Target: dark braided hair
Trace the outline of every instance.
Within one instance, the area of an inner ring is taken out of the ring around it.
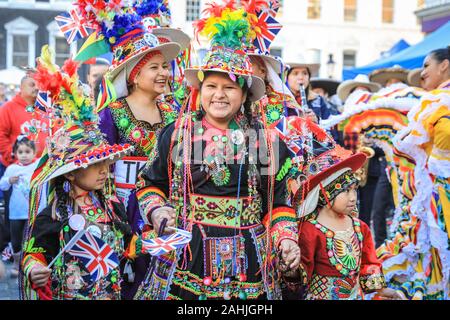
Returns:
[[[63,176],[61,176],[56,178],[55,179],[54,183],[55,187],[55,191],[56,213],[59,214],[59,218],[62,224],[62,225],[66,225],[68,223],[68,219],[69,213],[67,209],[67,205],[70,203],[70,199],[69,195],[64,189],[64,183],[68,180]]]
[[[440,63],[444,62],[445,60],[449,60],[450,63],[450,46],[446,47],[448,48],[443,48],[435,50],[433,50],[430,54],[432,58]]]
[[[132,235],[132,231],[131,227],[127,222],[127,217],[124,210],[121,209],[123,208],[115,208],[114,212],[109,213],[111,214],[111,215],[113,226],[127,237]],[[96,195],[98,198],[100,202],[105,208],[107,210],[109,210],[109,207],[107,205],[107,200],[104,194],[100,191],[96,191]]]
[[[67,209],[67,205],[73,205],[73,201],[68,194],[64,189],[63,185],[67,180],[64,176],[60,176],[55,179],[56,211],[59,215],[59,218],[63,226],[68,223],[68,217],[69,213]],[[130,236],[132,232],[131,228],[127,222],[127,217],[124,211],[119,209],[115,208],[114,212],[110,212],[112,220],[113,225],[116,229],[120,231],[126,236]],[[107,205],[107,201],[104,195],[101,191],[95,191],[95,193],[102,206],[109,211],[109,207]]]

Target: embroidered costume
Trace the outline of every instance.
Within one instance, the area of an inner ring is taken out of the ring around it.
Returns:
[[[129,145],[110,145],[105,142],[98,128],[98,118],[90,98],[80,91],[77,73],[77,64],[69,59],[61,70],[52,63],[52,57],[48,47],[44,45],[38,65],[38,70],[35,76],[39,89],[50,93],[53,104],[47,111],[52,123],[51,127],[52,133],[46,151],[32,177],[30,200],[30,226],[25,238],[22,281],[22,297],[29,299],[120,299],[120,284],[121,280],[118,261],[109,260],[112,256],[122,257],[125,244],[126,217],[123,207],[117,199],[104,189],[105,197],[101,192],[91,194],[92,204],[79,208],[69,196],[70,185],[63,174],[107,160],[115,161],[134,149]],[[86,234],[95,245],[88,250],[94,259],[88,263],[82,263],[80,256],[68,251],[58,254],[72,239],[76,231],[70,221],[75,216],[86,221]],[[56,257],[56,262],[53,266],[49,281],[44,288],[38,288],[30,281],[30,273],[37,263],[46,266]],[[46,195],[48,206],[38,214],[38,210],[42,195]],[[57,131],[54,124],[64,123]],[[95,273],[95,280],[91,277]],[[99,250],[94,253],[90,250]]]
[[[401,171],[401,196],[394,220],[392,238],[379,248],[377,252],[383,263],[389,286],[400,291],[409,299],[419,300],[449,299],[449,273],[450,245],[448,232],[450,225],[449,211],[450,178],[449,135],[450,115],[449,108],[450,104],[449,95],[450,85],[448,81],[438,88],[422,96],[419,104],[412,109],[408,115],[409,125],[399,133],[394,142],[397,159],[400,168],[407,169]]]
[[[139,172],[148,160],[152,161],[155,157],[157,138],[162,128],[171,123],[177,118],[177,112],[175,107],[160,99],[155,102],[161,118],[161,122],[152,125],[144,121],[138,120],[133,114],[125,98],[130,94],[129,89],[140,70],[154,55],[162,55],[168,64],[177,58],[181,50],[189,46],[190,38],[180,30],[169,27],[171,16],[167,1],[155,1],[145,0],[133,2],[132,6],[123,8],[125,12],[118,12],[112,22],[103,18],[107,9],[97,9],[96,3],[92,5],[94,11],[90,11],[82,4],[86,1],[79,1],[79,6],[82,10],[83,16],[99,28],[109,43],[113,54],[112,66],[105,76],[106,82],[110,84],[109,89],[115,91],[118,100],[99,106],[100,122],[100,129],[106,136],[109,143],[129,143],[136,147],[133,153],[117,162],[114,167],[114,176],[117,196],[125,204],[128,220],[134,233],[141,234],[144,227],[136,197],[136,180]],[[131,299],[143,277],[148,264],[148,257],[140,257],[134,262],[135,270],[128,270],[132,267],[126,265],[129,282],[125,284],[123,292],[125,298]],[[112,1],[99,1],[109,5]]]
[[[302,266],[306,274],[306,282],[308,286],[306,296],[306,300],[353,300],[362,298],[362,292],[369,293],[382,288],[385,284],[380,261],[377,259],[370,229],[365,223],[356,218],[352,218],[352,227],[348,230],[334,232],[321,224],[316,220],[312,219],[302,223],[299,239],[302,255]]]
[[[344,150],[338,144],[327,148],[313,149],[314,159],[306,164],[306,176],[294,198],[294,203],[297,215],[301,220],[299,227],[299,243],[301,250],[301,263],[300,270],[305,288],[304,297],[309,300],[349,300],[362,299],[364,293],[371,293],[386,287],[380,261],[377,259],[373,239],[369,228],[365,223],[354,217],[345,217],[352,220],[350,229],[339,231],[332,230],[318,221],[318,214],[320,209],[330,205],[339,194],[347,190],[359,182],[353,173],[363,165],[366,159],[365,155],[358,153],[352,156],[350,151]]]
[[[158,145],[158,155],[155,161],[142,172],[138,196],[141,207],[150,224],[152,212],[161,207],[172,206],[177,212],[177,226],[192,232],[192,240],[188,246],[158,258],[155,271],[147,277],[136,295],[136,299],[281,299],[278,276],[273,263],[279,243],[285,239],[297,240],[297,230],[293,209],[286,205],[287,200],[286,179],[287,172],[285,164],[290,162],[288,150],[276,135],[270,136],[268,131],[262,130],[264,134],[253,140],[246,134],[250,128],[265,129],[261,123],[248,120],[242,112],[238,112],[226,131],[215,128],[204,117],[191,115],[191,108],[197,101],[198,90],[207,72],[217,72],[229,74],[231,79],[242,86],[247,85],[250,101],[257,101],[264,93],[264,82],[252,75],[249,60],[241,46],[249,41],[249,20],[253,17],[242,9],[235,9],[232,0],[221,6],[211,4],[210,17],[196,23],[202,33],[212,38],[212,49],[207,55],[203,66],[186,70],[186,78],[193,89],[185,115],[162,131]],[[213,27],[211,21],[219,21]],[[271,159],[268,163],[260,159]]]

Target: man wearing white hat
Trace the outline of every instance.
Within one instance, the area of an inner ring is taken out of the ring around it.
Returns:
[[[370,98],[372,94],[377,92],[381,89],[381,85],[371,81],[367,75],[361,74],[350,80],[346,80],[338,86],[337,93],[340,99],[344,102],[344,112],[353,108],[360,103],[366,103]],[[360,219],[362,220],[370,226],[371,218],[371,214],[373,203],[373,198],[374,194],[380,174],[380,162],[379,158],[383,155],[382,150],[378,148],[374,148],[375,152],[375,156],[369,160],[368,174],[366,186],[359,188],[360,204],[359,209]],[[357,152],[359,136],[360,135],[356,134],[352,136],[348,135],[344,138],[344,146],[354,152]]]
[[[373,205],[371,215],[373,222],[375,241],[377,247],[381,245],[387,237],[387,227],[386,220],[390,212],[393,212],[394,208],[394,202],[392,194],[392,187],[387,175],[387,162],[383,153],[383,156],[378,157],[379,169],[379,176],[373,197]],[[392,67],[375,70],[369,76],[370,80],[383,86],[384,88],[380,90],[380,94],[391,92],[407,88],[408,72],[409,71],[397,65]]]

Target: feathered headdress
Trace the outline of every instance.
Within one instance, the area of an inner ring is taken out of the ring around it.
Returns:
[[[199,88],[200,84],[203,80],[205,71],[213,71],[227,73],[233,81],[238,82],[242,88],[246,84],[249,89],[250,99],[254,101],[259,100],[264,94],[265,87],[262,79],[253,76],[252,66],[248,57],[246,54],[246,50],[254,40],[256,35],[252,30],[251,25],[252,13],[246,12],[244,8],[237,9],[234,0],[228,0],[221,5],[214,3],[207,4],[206,8],[202,13],[207,16],[194,23],[196,37],[197,39],[201,36],[205,37],[210,43],[211,50],[207,53],[203,65],[191,68],[186,70],[186,77],[189,84],[195,88]]]
[[[51,98],[52,106],[46,110],[51,122],[51,129],[46,149],[32,177],[30,205],[30,221],[33,222],[39,207],[38,189],[44,183],[67,173],[107,159],[117,160],[133,149],[131,145],[108,145],[98,127],[98,116],[88,91],[80,81],[77,74],[78,64],[71,60],[67,60],[61,69],[52,62],[53,55],[48,46],[43,46],[41,55],[38,59],[38,65],[35,77],[39,90],[46,92]],[[47,201],[52,201],[52,193],[50,189]]]
[[[180,46],[171,40],[160,42],[158,35],[153,32],[149,32],[148,27],[143,25],[143,18],[138,12],[149,16],[153,16],[154,26],[159,27],[159,23],[164,19],[160,17],[170,17],[170,12],[167,7],[165,1],[149,0],[141,0],[126,6],[122,0],[77,0],[75,3],[81,15],[97,32],[103,36],[110,46],[113,53],[113,60],[108,76],[114,86],[119,98],[128,94],[128,77],[132,68],[148,53],[154,51],[158,51],[165,57],[166,61],[170,61],[176,58],[180,51]],[[159,14],[158,23],[154,18]]]

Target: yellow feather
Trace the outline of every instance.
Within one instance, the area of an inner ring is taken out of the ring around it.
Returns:
[[[42,66],[46,68],[52,73],[56,72],[58,70],[57,66],[53,63],[54,52],[53,51],[48,45],[44,45],[41,50],[41,55],[38,59],[39,62]]]

